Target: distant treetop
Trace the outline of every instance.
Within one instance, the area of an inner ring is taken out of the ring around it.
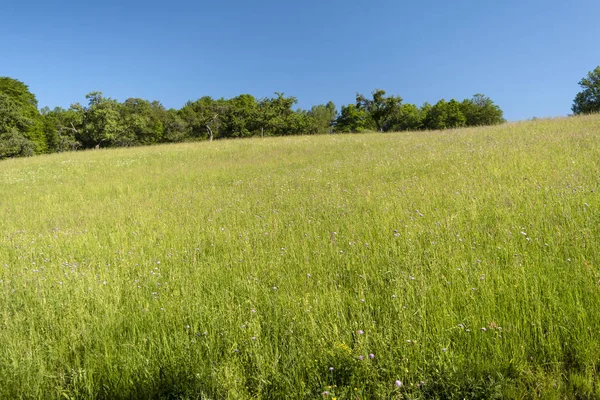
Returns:
[[[592,71],[588,72],[587,76],[582,79],[579,83],[583,90],[576,95],[572,108],[573,114],[586,114],[600,112],[600,65]]]

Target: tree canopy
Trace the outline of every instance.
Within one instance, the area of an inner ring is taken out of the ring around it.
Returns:
[[[441,100],[433,106],[427,103],[420,107],[403,101],[400,96],[388,95],[381,89],[374,89],[368,97],[357,92],[354,104],[342,105],[339,112],[333,102],[315,105],[306,110],[296,108],[297,98],[276,91],[272,97],[257,98],[247,93],[229,99],[206,96],[188,102],[180,109],[166,109],[160,102],[131,97],[122,102],[95,91],[85,95],[85,104],[73,103],[67,110],[59,107],[38,109],[36,97],[23,82],[3,76],[0,80],[0,158],[102,147],[116,147],[199,140],[292,135],[323,134],[341,132],[398,131],[436,129],[495,124],[503,122],[501,109],[481,93],[460,102],[453,99],[449,101]]]
[[[0,158],[25,155],[30,155],[36,153],[42,153],[47,151],[47,144],[44,134],[42,118],[37,107],[37,99],[23,82],[7,77],[0,77]]]
[[[587,76],[582,79],[579,84],[583,90],[576,95],[572,108],[573,114],[587,114],[596,112],[600,112],[600,65],[592,71],[588,72]]]
[[[359,110],[364,110],[370,117],[375,125],[376,129],[381,132],[385,131],[390,127],[389,123],[394,114],[398,111],[402,102],[402,98],[398,96],[385,96],[386,92],[380,89],[376,89],[371,94],[373,98],[368,98],[361,94],[357,94],[356,99],[356,108]]]
[[[489,98],[481,94],[474,95],[472,99],[466,99],[460,102],[454,99],[447,101],[443,99],[432,106],[428,103],[423,104],[420,108],[413,104],[403,102],[401,96],[386,96],[386,92],[380,89],[372,91],[372,97],[368,98],[360,93],[356,95],[356,104],[342,106],[340,114],[336,121],[336,132],[353,132],[378,131],[382,132],[395,131],[437,130],[470,126],[492,125],[505,122],[502,110]]]

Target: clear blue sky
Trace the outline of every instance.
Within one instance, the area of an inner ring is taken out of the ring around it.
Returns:
[[[356,92],[367,94],[377,87],[403,97],[406,102],[418,104],[453,98],[461,99],[483,92],[500,105],[509,120],[569,114],[580,78],[600,64],[600,1],[596,0],[491,0],[425,1],[373,0],[307,0],[303,1],[261,0],[181,1],[125,0],[81,1],[62,2],[36,1],[3,2],[0,6],[0,76],[9,76],[24,81],[38,98],[40,106],[68,106],[74,102],[85,103],[85,93],[96,90],[122,101],[129,97],[159,100],[167,107],[179,108],[187,101],[203,96],[230,97],[247,92],[258,97],[271,96],[275,90],[298,97],[301,108],[333,100],[337,106],[354,102]]]

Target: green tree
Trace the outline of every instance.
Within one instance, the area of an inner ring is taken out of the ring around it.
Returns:
[[[443,99],[442,99],[428,109],[424,119],[424,125],[426,129],[435,130],[442,129],[446,129],[447,111],[447,102]]]
[[[29,125],[29,121],[20,111],[18,104],[7,94],[0,92],[0,159],[12,157],[34,155],[34,143],[21,133],[28,129]]]
[[[171,109],[166,112],[163,119],[164,131],[162,141],[165,142],[180,142],[184,141],[189,138],[188,134],[189,130],[188,126],[177,110]]]
[[[56,113],[57,122],[58,144],[58,151],[75,150],[84,146],[80,140],[83,135],[84,125],[84,118],[85,108],[78,103],[74,103],[66,110],[59,108],[55,108],[54,113]]]
[[[340,113],[335,123],[334,128],[335,132],[347,132],[358,133],[376,129],[376,127],[374,122],[365,109],[358,108],[355,104],[351,104],[341,107]]]
[[[318,133],[319,128],[316,120],[310,111],[302,110],[296,110],[289,116],[287,120],[286,135],[303,135],[314,134]]]
[[[579,84],[583,90],[576,95],[572,108],[573,114],[585,114],[597,112],[600,112],[600,65],[592,71],[588,72],[587,76],[582,79]]]
[[[475,94],[472,99],[465,99],[461,104],[461,110],[465,117],[467,126],[475,126],[496,125],[505,122],[503,115],[503,111],[488,97],[482,94]]]
[[[261,137],[264,137],[266,132],[268,136],[269,130],[269,122],[273,119],[275,114],[275,110],[272,103],[272,99],[268,98],[263,98],[259,100],[255,116],[254,117],[254,123],[256,124],[256,128],[259,133]]]
[[[17,103],[7,94],[0,92],[0,159],[12,157],[33,155],[35,148],[34,143],[23,134],[29,127],[29,121],[22,113]]]
[[[275,92],[276,97],[270,98],[264,98],[259,101],[256,117],[256,122],[257,130],[261,136],[278,136],[291,134],[295,131],[294,122],[294,112],[292,109],[293,105],[297,103],[297,98],[292,96],[286,98],[284,93]]]
[[[92,92],[85,96],[88,101],[88,107],[82,108],[77,104],[71,107],[76,111],[82,113],[82,118],[83,126],[81,130],[77,130],[77,137],[86,148],[105,146],[126,146],[135,144],[135,134],[126,130],[122,118],[122,105],[116,100],[104,97],[102,92]]]
[[[455,128],[464,127],[466,124],[466,117],[462,112],[460,103],[454,99],[451,99],[447,104],[447,113],[446,128]]]
[[[8,95],[0,91],[0,132],[5,132],[13,128],[17,129],[19,131],[26,131],[30,125],[30,121],[21,111],[17,103]]]
[[[129,98],[123,104],[121,108],[121,117],[124,131],[129,135],[133,135],[135,143],[140,144],[151,144],[160,142],[164,131],[163,121],[166,117],[166,111],[162,105],[158,101],[152,102],[137,98]]]
[[[211,96],[204,96],[196,101],[187,103],[182,109],[180,115],[187,125],[190,133],[190,137],[197,138],[208,139],[211,141],[215,138],[221,137],[220,132],[223,120],[228,111],[228,105],[225,99],[214,100]]]
[[[427,111],[427,113],[424,119],[424,124],[425,128],[434,130],[455,128],[465,126],[466,122],[466,117],[462,112],[460,103],[453,99],[447,103],[444,99],[442,99]]]
[[[275,92],[276,97],[275,97],[270,100],[271,118],[268,122],[269,129],[272,135],[279,136],[292,134],[294,130],[293,126],[294,113],[292,109],[293,105],[297,103],[297,98],[293,96],[287,97],[281,92]]]
[[[0,131],[0,159],[14,157],[34,155],[34,144],[20,133],[16,128],[11,128],[5,131]]]
[[[389,129],[393,117],[402,103],[402,98],[398,96],[385,97],[386,91],[379,89],[377,89],[372,92],[372,99],[367,98],[361,94],[356,94],[356,108],[367,112],[375,124],[377,131],[383,132]]]
[[[239,138],[253,136],[257,131],[256,120],[256,116],[258,112],[258,103],[254,96],[247,94],[243,94],[226,101],[227,107],[222,117],[223,124],[222,129],[222,137],[232,137]]]
[[[308,116],[312,118],[314,127],[312,133],[316,133],[320,134],[325,133],[330,133],[337,116],[336,108],[333,102],[331,101],[324,105],[322,104],[311,107],[311,110],[307,112]]]
[[[48,150],[41,116],[37,107],[38,104],[35,95],[30,92],[28,86],[22,82],[12,78],[6,77],[0,77],[0,93],[2,96],[0,108],[0,120],[4,120],[4,133],[11,132],[16,132],[32,143],[34,153],[39,154],[46,152]]]
[[[67,110],[57,107],[51,111],[48,107],[44,107],[41,111],[44,132],[48,147],[48,152],[60,152],[74,150],[82,146],[75,136],[76,132],[75,123],[81,130],[81,115],[76,114],[76,111],[71,109]]]
[[[430,103],[426,102],[420,107],[420,110],[422,118],[422,128],[425,129],[429,129],[427,125],[428,125],[429,117],[431,110],[433,106]]]
[[[390,119],[390,130],[397,131],[406,131],[413,130],[411,131],[422,129],[423,123],[423,113],[416,105],[407,103],[401,105]]]

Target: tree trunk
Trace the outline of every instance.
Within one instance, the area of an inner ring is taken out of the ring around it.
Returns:
[[[206,125],[206,127],[209,133],[209,141],[213,141],[213,132],[209,125]]]

